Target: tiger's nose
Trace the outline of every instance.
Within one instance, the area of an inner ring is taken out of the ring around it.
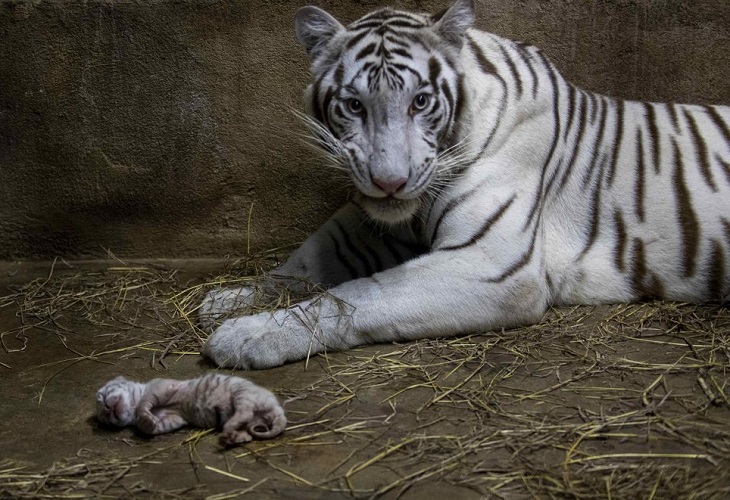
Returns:
[[[407,181],[407,178],[399,178],[393,181],[387,181],[380,179],[376,178],[372,178],[372,182],[386,194],[388,195],[392,195],[394,194],[404,187]]]

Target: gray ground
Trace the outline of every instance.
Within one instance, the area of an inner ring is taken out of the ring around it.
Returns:
[[[92,417],[95,390],[118,373],[141,380],[157,377],[190,378],[212,368],[197,353],[205,334],[190,323],[200,295],[216,281],[232,283],[257,270],[251,263],[228,265],[219,262],[0,264],[0,330],[2,337],[0,359],[0,497],[67,496],[165,498],[232,498],[248,494],[256,498],[339,498],[344,496],[397,498],[569,497],[592,498],[726,498],[730,493],[730,313],[717,305],[699,306],[660,303],[625,306],[568,308],[549,312],[541,324],[524,329],[443,340],[371,346],[244,375],[276,392],[284,403],[291,424],[284,436],[222,451],[214,434],[192,429],[150,439],[131,430],[102,429]]]

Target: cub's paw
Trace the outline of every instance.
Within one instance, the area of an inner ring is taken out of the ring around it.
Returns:
[[[240,444],[246,443],[252,441],[252,437],[249,433],[244,430],[239,430],[235,431],[230,431],[224,432],[220,435],[219,440],[220,444],[225,447],[231,447]]]
[[[207,293],[198,310],[198,321],[201,327],[206,330],[212,330],[214,327],[223,317],[232,312],[248,309],[255,303],[256,295],[256,290],[252,287],[242,287],[238,288],[216,289]]]
[[[224,321],[221,325],[208,339],[202,353],[209,358],[217,365],[221,367],[245,369],[262,369],[281,365],[288,360],[297,359],[295,355],[297,347],[296,336],[293,335],[282,321],[277,320],[275,315],[267,312],[228,320]]]
[[[160,422],[159,418],[150,412],[140,412],[137,416],[137,420],[136,424],[139,430],[146,434],[151,435],[157,434],[157,428]]]

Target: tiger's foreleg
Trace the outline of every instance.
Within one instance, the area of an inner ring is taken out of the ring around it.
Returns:
[[[207,294],[198,311],[200,325],[206,329],[211,329],[219,321],[233,312],[247,312],[259,296],[274,290],[277,283],[296,289],[304,287],[308,284],[315,284],[328,288],[356,278],[365,277],[395,266],[426,251],[415,242],[415,238],[402,229],[398,231],[380,229],[369,222],[361,210],[351,202],[340,210],[294,252],[284,264],[269,273],[265,283],[258,287],[250,286],[212,290]]]
[[[179,381],[164,379],[154,379],[148,383],[147,387],[136,409],[136,426],[143,432],[150,435],[155,435],[173,431],[187,425],[187,421],[175,410],[166,406],[172,405],[179,390]]]
[[[157,410],[153,413],[145,415],[138,419],[137,426],[143,433],[150,435],[156,435],[171,432],[181,428],[189,423],[176,411],[163,409],[164,410]]]
[[[203,352],[221,366],[243,368],[266,368],[301,359],[320,352],[343,350],[362,344],[445,336],[512,326],[538,321],[547,307],[548,297],[537,258],[499,282],[495,282],[496,270],[480,248],[471,248],[452,252],[440,251],[425,255],[373,276],[345,282],[316,298],[287,309],[226,320],[210,337]]]

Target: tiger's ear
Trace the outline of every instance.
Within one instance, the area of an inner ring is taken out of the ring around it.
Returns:
[[[298,41],[304,47],[311,58],[316,57],[334,35],[344,28],[337,20],[324,10],[313,6],[307,6],[299,9],[296,14],[295,19],[295,30]]]
[[[456,0],[448,9],[432,17],[435,31],[445,40],[451,44],[459,48],[463,45],[463,39],[466,32],[473,25],[475,18],[474,9],[474,0]]]

